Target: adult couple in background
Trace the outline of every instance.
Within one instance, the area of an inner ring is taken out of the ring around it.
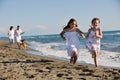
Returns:
[[[22,31],[19,25],[18,25],[16,30],[15,31],[13,26],[10,26],[9,31],[8,29],[8,34],[9,38],[10,48],[13,48],[14,41],[14,37],[16,37],[16,41],[19,48],[20,50],[20,44],[22,39],[21,36],[24,32]]]
[[[95,67],[99,66],[98,65],[98,57],[100,49],[100,40],[102,37],[102,31],[100,27],[100,19],[98,18],[93,18],[91,22],[92,27],[88,29],[88,31],[86,35],[84,35],[84,34],[78,27],[77,22],[76,20],[72,18],[72,20],[71,18],[65,27],[64,27],[62,32],[60,34],[62,38],[66,41],[67,52],[70,57],[71,57],[70,59],[70,63],[71,63],[75,64],[77,60],[78,55],[80,47],[80,45],[79,36],[83,36],[82,37],[87,39],[86,46],[86,47],[90,52],[92,55],[92,57],[94,60]]]

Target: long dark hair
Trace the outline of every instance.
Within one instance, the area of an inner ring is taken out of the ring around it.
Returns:
[[[74,22],[74,21],[77,22],[74,18],[71,18],[67,24],[68,25],[64,27],[63,30],[67,30],[66,29],[70,28],[70,24]],[[78,26],[76,23],[76,28]]]
[[[13,26],[10,26],[9,30],[12,30],[13,28]]]

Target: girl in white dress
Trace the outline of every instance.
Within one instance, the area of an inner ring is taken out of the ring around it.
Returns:
[[[77,56],[80,48],[80,45],[79,36],[82,36],[84,39],[85,37],[82,31],[78,28],[77,27],[77,21],[76,20],[72,18],[73,19],[70,19],[67,25],[68,26],[65,26],[63,30],[60,34],[62,38],[66,41],[67,52],[70,57],[71,57],[70,62],[71,63],[75,64],[77,60]]]
[[[13,47],[14,41],[14,34],[15,36],[13,26],[10,26],[9,30],[8,30],[9,42],[11,49]]]
[[[87,39],[86,48],[88,48],[88,49],[91,53],[92,54],[92,58],[94,58],[94,62],[96,67],[98,66],[98,57],[100,49],[100,40],[102,37],[102,31],[100,27],[99,28],[100,20],[99,18],[93,18],[92,22],[91,22],[93,27],[91,27],[88,31],[87,35],[86,36]]]

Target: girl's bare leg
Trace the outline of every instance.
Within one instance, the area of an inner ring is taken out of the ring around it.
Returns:
[[[75,64],[77,60],[77,56],[78,55],[74,56],[74,59],[73,64]]]
[[[17,44],[19,48],[20,49],[21,49],[20,42],[17,42]]]
[[[70,63],[73,63],[73,56],[72,54],[70,61]]]
[[[74,51],[73,56],[73,64],[75,64],[77,60],[77,53],[78,52]]]
[[[71,57],[70,62],[71,63],[75,64],[77,60],[77,52],[75,51],[73,51],[73,53]]]
[[[98,51],[93,51],[94,55],[94,59],[95,67],[98,67]]]

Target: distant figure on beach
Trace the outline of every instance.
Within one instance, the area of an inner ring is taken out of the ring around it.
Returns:
[[[14,40],[14,34],[15,36],[13,26],[10,26],[9,30],[8,30],[9,42],[10,48],[13,48]]]
[[[100,21],[100,19],[98,18],[93,18],[91,22],[92,26],[88,31],[87,35],[86,36],[87,39],[86,48],[91,52],[92,56],[93,60],[94,58],[94,63],[97,68],[98,64],[98,57],[100,49],[100,39],[103,37],[101,28],[99,27]]]
[[[72,18],[73,19],[70,19],[67,25],[68,26],[65,26],[63,30],[60,34],[60,35],[66,42],[67,51],[68,55],[68,56],[72,57],[70,59],[70,63],[71,63],[75,64],[77,60],[78,54],[80,47],[79,35],[80,37],[81,35],[84,39],[85,37],[82,31],[78,28],[77,21],[76,20]]]
[[[23,30],[21,30],[19,25],[18,24],[16,31],[15,29],[15,33],[17,44],[19,48],[20,50],[21,48],[21,44],[20,46],[21,43],[21,39],[22,41],[21,36],[24,32],[21,31]]]

